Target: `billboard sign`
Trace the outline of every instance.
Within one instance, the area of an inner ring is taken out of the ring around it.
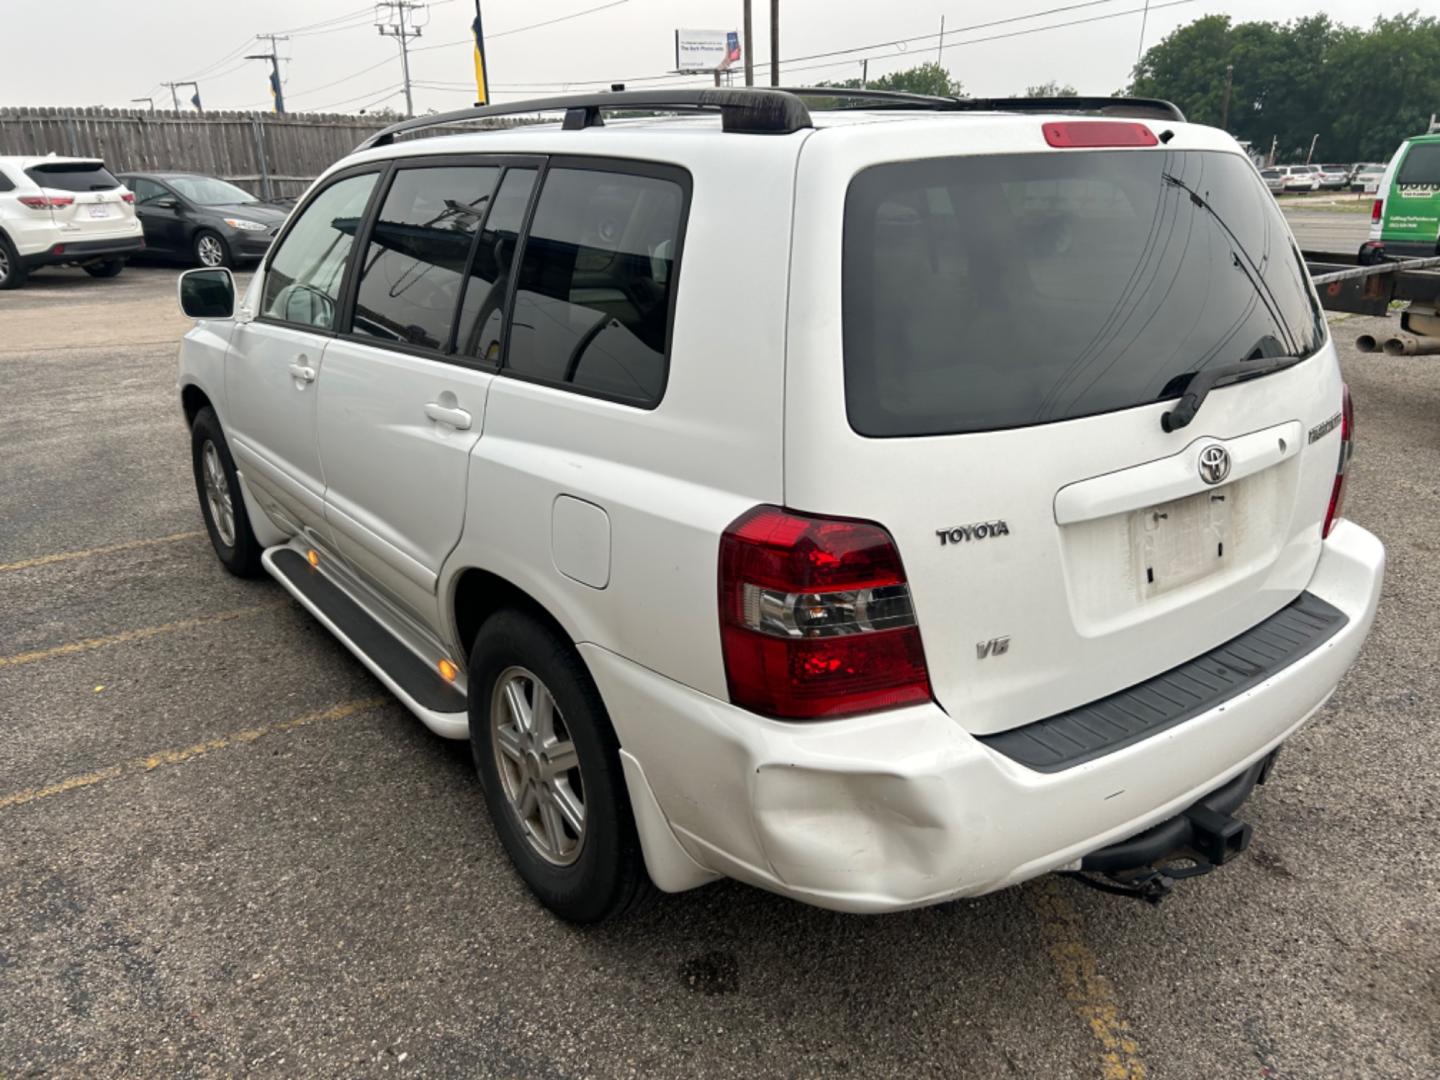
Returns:
[[[675,31],[676,55],[676,71],[684,73],[706,73],[725,70],[740,60],[741,52],[738,31],[681,29]]]

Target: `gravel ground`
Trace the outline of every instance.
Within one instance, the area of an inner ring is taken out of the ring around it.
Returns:
[[[203,539],[174,388],[175,339],[187,324],[174,310],[173,269],[133,267],[111,282],[72,271],[42,272],[23,292],[0,294],[0,797],[0,1076],[307,1075],[742,1076],[1433,1077],[1440,1073],[1440,869],[1434,847],[1440,743],[1434,735],[1440,551],[1440,359],[1359,356],[1349,343],[1375,320],[1347,319],[1334,327],[1360,416],[1349,514],[1385,539],[1392,560],[1381,615],[1365,652],[1328,707],[1288,748],[1273,779],[1244,810],[1257,835],[1249,856],[1185,887],[1158,909],[1047,879],[982,899],[902,915],[865,918],[825,913],[729,883],[659,900],[637,919],[581,932],[552,920],[529,899],[492,835],[464,747],[431,737],[275,585],[228,578]]]

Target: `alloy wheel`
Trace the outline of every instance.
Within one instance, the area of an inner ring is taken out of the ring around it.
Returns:
[[[536,854],[553,865],[568,866],[579,857],[586,834],[586,811],[579,757],[554,697],[542,681],[525,668],[513,666],[503,671],[496,681],[490,708],[491,739],[497,770],[506,801],[520,823],[525,840]]]
[[[204,235],[197,241],[197,256],[203,265],[209,267],[217,267],[222,265],[224,260],[224,251],[221,241],[214,236]]]
[[[0,245],[0,284],[9,278],[11,271],[11,266],[8,253],[3,245]]]
[[[216,445],[207,439],[202,448],[202,478],[210,517],[223,544],[228,547],[233,547],[236,539],[235,516],[232,496]]]

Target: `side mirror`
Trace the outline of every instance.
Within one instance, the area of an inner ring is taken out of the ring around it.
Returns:
[[[178,209],[178,200],[170,197],[163,197],[155,199],[148,200],[144,205],[157,209],[170,210]]]
[[[227,319],[233,317],[235,305],[235,283],[230,271],[224,268],[199,268],[183,272],[178,279],[178,290],[180,306],[186,316],[197,319]]]

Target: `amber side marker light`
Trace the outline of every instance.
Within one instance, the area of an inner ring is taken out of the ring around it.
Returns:
[[[309,564],[312,568],[317,568],[320,560],[318,553],[315,549],[309,549],[306,553],[306,557]]]
[[[448,682],[454,682],[459,673],[456,665],[448,659],[443,658],[438,661],[437,666],[440,675]]]

